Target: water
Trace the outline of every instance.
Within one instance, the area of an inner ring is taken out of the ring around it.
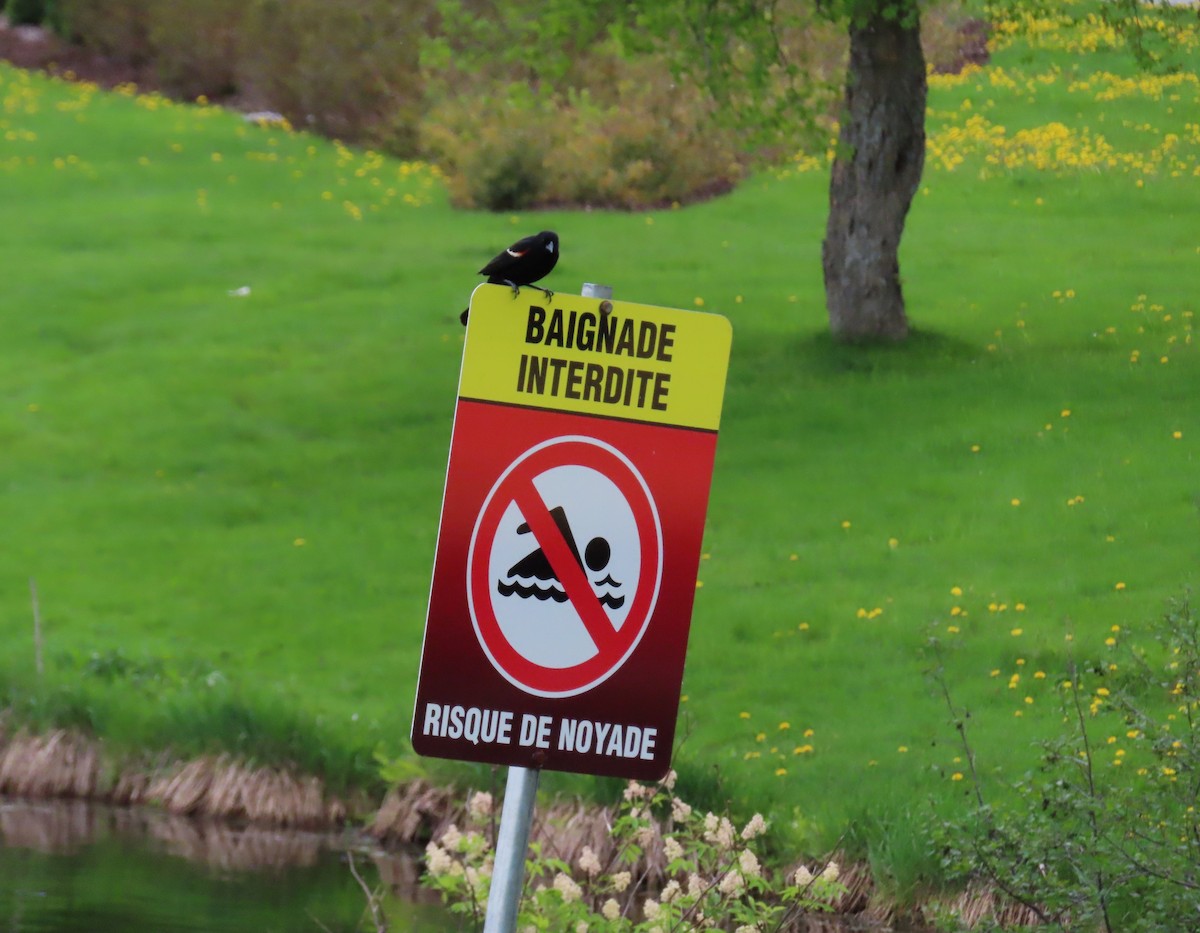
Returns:
[[[369,851],[345,836],[232,827],[149,811],[104,807],[76,802],[31,803],[0,799],[0,933],[243,933],[339,933],[375,929],[365,916],[366,898],[347,865],[350,857],[369,886],[385,883],[393,895],[385,902],[391,929],[420,933],[444,933],[457,928],[445,911],[417,888],[417,862],[411,853],[391,854]]]

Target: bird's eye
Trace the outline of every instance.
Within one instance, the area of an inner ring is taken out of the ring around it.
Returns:
[[[554,242],[550,242],[546,244],[546,249],[551,252],[553,253],[554,251]]]

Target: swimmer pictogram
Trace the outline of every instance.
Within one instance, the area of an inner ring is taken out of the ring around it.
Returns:
[[[557,575],[541,547],[537,547],[507,570],[505,577],[497,581],[497,590],[501,595],[542,600],[551,599],[559,603],[567,601],[568,595],[559,583]],[[606,569],[611,557],[611,546],[605,537],[597,536],[589,540],[581,557],[564,508],[556,505],[550,512],[575,561],[581,567],[598,574]],[[615,595],[623,586],[608,573],[601,578],[591,581],[601,604],[612,609],[622,608],[626,597]],[[530,534],[530,526],[526,521],[516,528],[519,535]]]

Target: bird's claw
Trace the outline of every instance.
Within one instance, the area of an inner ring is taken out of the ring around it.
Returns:
[[[512,289],[512,296],[515,300],[519,295],[521,286],[514,282],[506,279],[504,283]],[[536,288],[544,294],[546,301],[550,301],[553,297],[555,292],[541,286],[533,285],[528,286]]]

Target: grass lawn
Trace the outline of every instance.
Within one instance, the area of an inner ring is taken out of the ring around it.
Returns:
[[[1034,759],[1037,740],[1058,725],[1057,689],[1071,656],[1106,666],[1119,646],[1196,580],[1200,546],[1200,365],[1193,333],[1200,294],[1200,88],[1194,69],[1170,78],[1139,78],[1121,52],[1080,52],[1072,35],[1003,49],[987,69],[932,82],[929,165],[906,232],[901,261],[915,338],[901,348],[844,349],[826,339],[819,254],[827,203],[827,170],[810,161],[757,176],[728,198],[646,214],[565,211],[509,217],[451,211],[435,171],[244,120],[215,108],[59,83],[0,67],[0,334],[0,698],[33,723],[77,723],[126,746],[226,747],[263,758],[292,758],[343,781],[362,775],[376,746],[398,755],[408,734],[462,341],[458,315],[484,261],[517,236],[550,226],[562,235],[564,256],[547,285],[570,293],[584,281],[609,282],[625,300],[723,312],[734,322],[734,346],[685,681],[682,782],[704,804],[770,809],[804,845],[832,845],[850,819],[878,827],[877,845],[930,818],[923,803],[962,795],[960,750],[929,671],[941,659],[957,702],[970,706],[981,767],[1016,772]],[[46,675],[35,682],[29,580],[35,578],[46,632]],[[465,771],[429,761],[437,776]]]

